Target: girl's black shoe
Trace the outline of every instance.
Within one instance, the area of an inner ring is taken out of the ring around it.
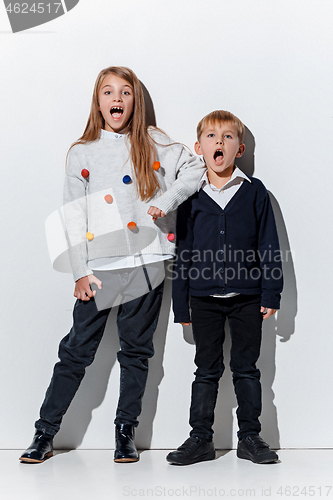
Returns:
[[[116,436],[115,434],[116,442],[116,446],[114,456],[114,461],[123,463],[126,462],[135,462],[139,460],[139,456],[134,442],[134,426],[127,424],[116,424]]]
[[[40,463],[51,457],[53,454],[53,440],[54,436],[48,435],[42,431],[36,430],[33,441],[29,447],[21,456],[20,459],[22,462],[33,463]]]

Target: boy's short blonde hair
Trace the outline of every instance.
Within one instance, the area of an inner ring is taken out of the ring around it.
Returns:
[[[221,110],[217,110],[210,113],[203,118],[199,123],[197,127],[197,139],[200,143],[200,138],[204,129],[210,125],[213,125],[217,123],[231,122],[236,128],[240,144],[244,142],[245,129],[244,125],[236,116],[231,113],[227,111]]]

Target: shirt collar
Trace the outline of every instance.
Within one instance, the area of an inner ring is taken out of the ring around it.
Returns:
[[[223,189],[226,187],[233,181],[237,178],[242,178],[247,181],[251,183],[251,181],[249,177],[236,166],[230,179],[221,189]],[[206,170],[200,180],[198,184],[198,191],[203,188],[206,184],[209,184],[209,182],[207,174],[207,170]]]
[[[120,139],[124,137],[125,137],[126,134],[116,133],[110,131],[104,130],[106,129],[101,129],[101,131],[100,138],[113,139]]]

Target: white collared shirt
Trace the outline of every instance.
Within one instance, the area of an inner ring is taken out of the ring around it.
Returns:
[[[200,180],[198,186],[198,190],[203,189],[223,210],[241,186],[244,180],[251,181],[238,167],[236,167],[230,179],[222,188],[218,188],[209,182],[207,174],[207,170],[204,174]],[[224,295],[216,294],[212,295],[213,297],[224,298],[229,298],[240,294],[238,293],[232,292]]]
[[[207,174],[207,170],[204,174],[200,180],[198,186],[198,190],[203,189],[223,210],[229,202],[236,193],[241,186],[244,180],[251,181],[238,167],[236,167],[230,179],[222,188],[218,188],[209,182]]]
[[[110,131],[104,130],[106,129],[101,129],[101,131],[100,138],[113,139],[122,139],[126,137],[126,134],[122,133],[117,133]]]

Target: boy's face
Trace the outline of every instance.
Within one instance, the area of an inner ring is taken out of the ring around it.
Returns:
[[[217,176],[224,176],[227,174],[232,173],[234,164],[235,157],[241,157],[245,150],[245,145],[240,143],[235,125],[231,122],[223,122],[221,123],[209,124],[204,128],[199,141],[195,142],[195,150],[198,155],[203,155],[206,164],[208,169],[208,176],[210,171]]]

